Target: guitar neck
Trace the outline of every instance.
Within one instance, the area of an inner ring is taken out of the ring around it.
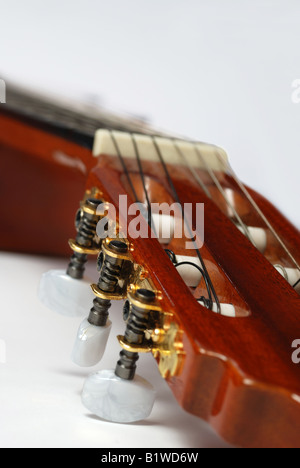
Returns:
[[[106,127],[113,126],[113,118],[103,113],[89,112],[72,108],[72,106],[23,91],[7,85],[7,103],[0,106],[0,168],[2,192],[9,201],[1,204],[0,213],[5,230],[1,230],[0,237],[1,249],[40,254],[69,255],[69,250],[66,240],[74,225],[73,214],[84,189],[88,173],[95,163],[91,151],[94,131],[101,125]],[[20,205],[23,201],[30,211],[30,223],[27,210],[20,210]],[[39,222],[42,215],[45,222]],[[20,226],[22,226],[22,232],[20,236]]]
[[[25,122],[33,126],[62,137],[90,149],[92,148],[94,137],[96,130],[100,128],[117,130],[143,134],[163,134],[163,133],[151,127],[146,121],[141,118],[127,115],[123,116],[113,113],[105,109],[82,103],[78,103],[53,96],[47,96],[24,90],[20,88],[8,84],[6,94],[6,104],[0,107],[0,113],[8,114]]]
[[[125,116],[116,115],[103,109],[99,110],[92,106],[78,104],[53,97],[47,97],[12,86],[8,82],[6,96],[6,104],[0,105],[0,167],[3,192],[10,194],[10,205],[2,204],[0,211],[1,219],[11,229],[0,232],[0,244],[2,249],[24,252],[68,255],[69,249],[66,240],[73,228],[73,214],[77,207],[77,201],[82,197],[88,173],[97,162],[92,155],[95,139],[95,133],[99,128],[104,129],[146,135],[168,136],[176,137],[151,127],[142,119]],[[28,224],[28,216],[24,210],[16,218],[15,213],[20,211],[19,205],[20,201],[18,193],[24,193],[25,200],[31,211],[31,222]],[[47,212],[43,225],[39,221],[41,214]],[[24,228],[20,237],[18,231],[20,224]],[[12,188],[18,186],[18,191]]]

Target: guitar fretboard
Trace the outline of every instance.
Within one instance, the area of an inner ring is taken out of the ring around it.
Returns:
[[[142,159],[157,160],[157,154],[150,136],[158,136],[157,141],[166,162],[182,164],[184,159],[186,165],[206,169],[206,163],[211,169],[224,171],[224,163],[227,164],[227,155],[221,148],[204,143],[193,143],[175,135],[153,128],[143,119],[127,115],[125,116],[113,113],[103,108],[99,109],[94,106],[76,103],[53,96],[47,96],[23,90],[8,83],[6,93],[6,103],[2,110],[8,112],[30,121],[58,135],[92,149],[95,156],[104,153],[112,155],[116,155],[116,150],[112,140],[110,131],[112,131],[124,157],[136,158],[131,135],[135,135],[138,150]]]
[[[56,97],[48,96],[26,91],[11,85],[8,82],[6,92],[6,102],[0,110],[14,114],[23,119],[29,120],[37,125],[45,127],[49,130],[64,137],[88,147],[92,149],[95,132],[98,128],[111,129],[142,134],[162,134],[162,132],[158,132],[151,128],[146,121],[140,118],[127,115],[124,116],[115,114],[103,108],[98,108],[94,106],[81,103],[76,103]]]

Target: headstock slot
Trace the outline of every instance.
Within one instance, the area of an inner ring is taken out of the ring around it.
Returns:
[[[236,227],[228,213],[224,214],[214,199],[209,197],[193,178],[187,166],[168,163],[168,168],[178,195],[183,203],[205,202],[205,241],[201,251],[216,285],[217,291],[221,298],[240,301],[237,305],[239,318],[234,319],[211,312],[199,304],[174,267],[157,240],[152,238],[149,226],[149,238],[128,238],[135,263],[144,266],[156,290],[161,292],[160,308],[171,314],[181,334],[182,349],[186,355],[179,375],[167,377],[169,384],[183,407],[206,419],[213,413],[223,411],[225,406],[220,403],[220,399],[228,398],[233,409],[237,405],[236,392],[240,395],[251,386],[253,393],[249,391],[249,401],[264,397],[279,389],[284,389],[281,402],[282,408],[289,404],[294,395],[300,395],[300,385],[290,358],[290,347],[296,335],[300,335],[299,320],[300,309],[298,295],[268,261]],[[127,227],[133,217],[124,212],[133,201],[132,194],[126,185],[123,168],[117,157],[103,154],[99,159],[97,167],[92,171],[89,180],[90,185],[98,184],[104,194],[104,198],[118,208],[120,195],[128,195],[127,204],[118,214],[118,225]],[[159,162],[143,161],[144,176],[149,184],[155,181],[157,187],[163,187],[162,192],[172,197],[172,193],[165,178]],[[266,208],[266,215],[285,240],[282,216],[252,192],[255,199]],[[138,182],[139,169],[136,161],[132,158],[124,159],[138,191],[142,194],[142,187]],[[237,204],[242,197],[234,180],[229,174],[217,173],[224,185],[237,194]],[[173,239],[167,247],[185,253],[181,240]],[[292,234],[288,239],[294,249],[297,235]],[[243,407],[244,417],[253,417],[250,409]],[[241,216],[248,216],[243,197]],[[275,411],[275,402],[272,397],[269,403]],[[209,362],[211,375],[205,373]],[[288,316],[288,320],[283,320],[282,311]],[[229,389],[237,385],[234,393]],[[222,387],[225,379],[228,385]],[[201,286],[196,292],[201,292]]]
[[[204,259],[210,263],[210,271],[213,272],[215,279],[222,287],[226,284],[223,294],[221,288],[220,293],[222,298],[222,302],[234,305],[237,317],[243,317],[248,316],[250,312],[248,307],[243,298],[239,296],[230,281],[216,263],[205,244],[201,250]],[[163,177],[160,165],[156,163],[145,161],[143,166],[151,203],[164,202],[171,204],[175,202],[171,195],[167,179]],[[121,164],[117,158],[105,155],[102,155],[99,162],[102,169],[114,173],[122,187],[122,193],[132,196],[132,192],[128,183],[126,175],[122,171]],[[166,244],[161,248],[160,257],[164,258],[164,249],[169,249],[173,251],[178,255],[188,255],[196,258],[196,252],[193,250],[186,250],[185,243],[189,240],[184,234],[182,238],[171,239],[170,244]],[[140,201],[146,201],[142,197],[144,189],[143,188],[136,161],[132,159],[125,159],[136,193],[140,195]],[[187,168],[180,166],[172,166],[172,171],[173,177],[183,181],[190,175]],[[205,287],[202,280],[197,291],[193,288],[191,292],[198,297],[201,290],[201,295],[205,295]],[[199,191],[198,185],[192,180],[192,185]],[[201,193],[200,191],[197,200],[201,201]],[[126,228],[130,221],[128,218]],[[131,198],[128,203],[133,201]]]
[[[292,246],[288,242],[284,242],[260,209],[246,187],[241,184],[230,167],[226,154],[223,150],[212,145],[159,137],[155,137],[103,130],[99,130],[96,134],[94,149],[94,156],[104,153],[119,157],[128,172],[126,186],[129,182],[134,192],[135,198],[143,202],[153,203],[153,195],[149,191],[149,186],[155,192],[153,174],[156,166],[156,183],[163,180],[166,191],[172,196],[170,189],[170,181],[166,180],[162,172],[161,157],[169,165],[172,173],[183,179],[189,177],[190,183],[199,185],[207,196],[213,199],[219,207],[237,226],[246,236],[269,260],[272,264],[290,268],[296,268],[300,274],[299,262]],[[143,180],[149,165],[152,166],[152,183]],[[143,181],[143,188],[139,182],[140,177]],[[175,173],[179,167],[179,173]],[[135,195],[139,191],[139,197]]]

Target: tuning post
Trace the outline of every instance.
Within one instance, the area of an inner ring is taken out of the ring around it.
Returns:
[[[138,352],[144,351],[144,349],[148,350],[149,346],[145,336],[145,330],[151,327],[151,322],[154,324],[159,319],[158,312],[161,308],[155,304],[156,296],[152,290],[146,289],[138,289],[133,293],[129,293],[128,296],[129,306],[128,317],[126,323],[126,328],[124,338],[118,337],[120,343],[123,343],[123,348],[120,354],[120,358],[116,367],[115,374],[122,379],[131,380],[134,378],[136,367],[136,362],[138,359]]]
[[[90,190],[86,191],[84,198],[76,215],[75,222],[77,233],[76,240],[70,239],[69,244],[73,252],[67,271],[63,270],[51,270],[43,274],[40,282],[39,291],[39,297],[42,303],[52,310],[66,316],[73,317],[83,316],[86,310],[87,305],[91,302],[93,295],[90,286],[91,281],[84,277],[85,266],[88,255],[94,255],[99,252],[101,244],[101,240],[97,238],[96,232],[97,224],[101,216],[97,214],[98,207],[102,203],[101,194],[95,187]]]
[[[132,271],[133,265],[128,252],[128,247],[126,243],[120,240],[116,239],[104,244],[98,258],[98,268],[100,271],[100,275],[98,284],[92,284],[91,287],[93,292],[96,297],[93,302],[94,306],[91,310],[88,320],[91,324],[99,326],[105,325],[108,315],[108,311],[111,305],[111,300],[118,300],[122,299],[126,296],[127,284],[130,280],[130,276]]]
[[[154,357],[157,361],[159,370],[163,378],[178,376],[182,370],[185,358],[185,354],[183,346],[183,332],[175,322],[172,314],[163,313],[160,316],[159,320],[149,322],[150,328],[144,330],[145,338],[141,343],[130,343],[126,336],[122,336],[120,335],[117,337],[120,345],[123,349],[122,354],[123,352],[128,361],[128,354],[141,353],[152,353]]]
[[[93,305],[88,317],[82,323],[79,328],[72,354],[72,361],[83,367],[89,367],[95,365],[102,359],[111,328],[111,322],[108,320],[109,310],[111,306],[111,300],[121,299],[126,296],[128,282],[130,281],[131,273],[133,269],[133,265],[126,242],[116,239],[103,243],[98,259],[98,268],[100,272],[98,283],[91,286],[95,297],[93,301]]]
[[[163,313],[155,291],[143,287],[129,290],[123,313],[126,324],[125,336],[117,336],[122,349],[115,370],[103,370],[89,376],[85,382],[82,395],[82,401],[85,407],[98,416],[109,421],[127,423],[144,419],[151,413],[155,398],[155,391],[151,384],[136,374],[136,363],[140,353],[152,353],[157,361],[160,371],[164,378],[177,375],[181,372],[183,366],[185,354],[183,348],[182,331],[175,322],[172,313]]]
[[[145,419],[151,412],[155,398],[155,391],[152,385],[141,377],[135,374],[139,352],[146,352],[151,350],[150,344],[145,336],[145,330],[154,325],[159,318],[159,307],[156,301],[156,294],[152,290],[140,288],[128,293],[128,299],[125,304],[124,315],[126,322],[126,328],[124,337],[119,337],[119,341],[123,346],[115,371],[111,370],[104,370],[89,376],[84,385],[82,396],[82,401],[85,407],[101,418],[115,422],[127,423]]]
[[[96,198],[88,198],[83,201],[76,215],[75,224],[77,232],[76,240],[70,238],[69,244],[73,252],[67,271],[68,275],[75,279],[82,279],[84,274],[85,266],[88,255],[97,255],[101,246],[101,240],[96,239],[96,233],[97,223],[99,222],[100,216],[97,212],[98,206],[104,202]]]

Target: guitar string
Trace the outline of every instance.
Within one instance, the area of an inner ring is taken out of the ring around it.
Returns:
[[[144,174],[141,163],[137,146],[134,138],[132,134],[130,134],[132,139],[134,149],[138,162],[140,174],[146,199],[148,209],[147,214],[148,212],[148,219],[147,221],[149,225],[153,230],[157,238],[154,222],[152,217],[151,206],[149,199],[145,182]],[[113,131],[110,130],[110,134],[118,156],[121,163],[129,184],[134,196],[135,202],[143,206],[143,204],[138,197],[131,178],[126,164],[121,151],[118,144],[117,140],[113,134]],[[145,219],[144,212],[141,212]]]
[[[256,210],[265,223],[269,228],[275,237],[297,268],[300,271],[299,265],[287,247],[264,214],[255,202],[245,187],[238,178],[230,165],[228,165],[231,173],[234,179],[241,189],[254,209]],[[208,165],[203,156],[197,147],[195,142],[193,142],[195,150],[198,155],[201,159],[205,166],[207,171],[228,205],[231,209],[249,241],[257,248],[256,244],[247,226],[243,221],[232,204],[229,200],[223,188],[212,170]],[[171,137],[175,148],[184,160],[186,165],[208,197],[212,198],[210,193],[197,173],[176,143],[176,138]],[[214,152],[225,169],[225,163],[218,151]],[[296,288],[299,283],[300,285],[300,277],[295,284],[291,287]]]
[[[172,138],[172,139],[174,146],[178,153],[184,161],[186,166],[187,166],[192,174],[207,196],[208,198],[212,199],[212,196],[209,190],[205,185],[198,174],[197,173],[195,169],[190,163],[187,158],[177,144],[175,139]]]
[[[232,176],[252,206],[257,211],[259,215],[270,230],[281,246],[292,261],[298,270],[300,272],[300,267],[298,263],[294,257],[291,253],[288,248],[267,218],[258,206],[249,192],[239,179],[230,165],[228,167]],[[218,158],[224,165],[224,162],[218,152],[216,152]],[[300,283],[300,279],[291,287],[296,288],[299,283]]]
[[[201,254],[199,249],[193,236],[192,230],[186,221],[186,225],[189,231],[190,237],[194,243],[196,252],[199,259],[202,267],[205,274],[203,278],[204,278],[207,290],[209,297],[208,302],[209,300],[209,307],[212,311],[213,305],[212,295],[214,297],[217,307],[217,311],[220,315],[221,312],[220,303],[212,282],[204,261]],[[184,217],[184,210],[182,204],[167,167],[155,138],[155,136],[151,136],[151,138],[167,178],[168,182],[173,193],[174,198],[181,208],[183,219]]]
[[[233,178],[240,188],[252,206],[259,215],[270,230],[281,246],[292,261],[298,270],[300,271],[300,267],[296,260],[287,247],[268,219],[264,214],[252,197],[249,192],[244,185],[239,179],[230,165],[228,163],[228,168]],[[225,168],[224,162],[219,153],[216,150],[216,154],[223,167]]]
[[[234,206],[229,200],[227,195],[225,191],[221,185],[219,181],[212,170],[208,165],[203,156],[197,147],[195,145],[195,149],[198,156],[205,165],[206,168],[210,176],[220,192],[228,206],[233,211],[234,215],[242,229],[245,235],[251,243],[255,246],[256,246],[255,242],[248,228],[248,227],[242,220]]]
[[[230,165],[228,164],[229,169],[234,179],[243,192],[246,197],[252,206],[258,213],[275,237],[297,268],[300,271],[299,265],[287,247],[264,214],[253,199],[248,191],[244,185],[239,179],[235,173]],[[228,205],[233,211],[239,222],[249,240],[256,246],[247,226],[245,225],[235,209],[228,199],[223,189],[211,168],[210,169],[199,150],[196,146],[197,142],[192,141],[188,140],[195,145],[195,149],[201,158],[203,163],[205,164],[209,173],[216,185],[219,189],[224,197]],[[228,169],[225,165],[225,163],[218,151],[214,152],[226,171]],[[295,284],[291,287],[296,288],[300,281],[300,277]],[[177,150],[181,151],[175,143],[175,138],[171,137],[175,146],[177,146]],[[187,164],[189,168],[191,168],[191,164]],[[200,183],[201,187],[203,187],[203,183]],[[195,171],[191,171],[194,175]],[[184,157],[185,161],[188,160]],[[195,178],[198,180],[198,177]]]
[[[216,295],[215,291],[198,248],[197,249],[197,254],[202,265],[204,264],[203,273],[203,277],[205,281],[209,297],[208,301],[205,297],[201,298],[206,306],[208,308],[212,309],[213,305],[211,294],[211,289],[216,301],[218,313],[221,313],[220,304],[217,296]],[[118,156],[123,168],[136,201],[140,203],[134,187],[126,164],[122,154],[119,147],[117,140],[114,135],[112,131],[109,131]],[[139,168],[141,177],[144,182],[144,175],[137,146],[135,146],[135,153],[139,162]],[[166,168],[166,173],[168,174],[168,178],[171,183],[171,187],[173,187],[176,194],[178,200],[179,200],[178,196],[172,181],[161,154],[158,151],[158,154],[164,167]],[[147,204],[149,201],[149,206],[151,210],[149,198],[147,193]],[[145,195],[147,190],[145,183],[144,185]],[[134,135],[130,134],[133,141],[134,141]],[[152,227],[151,224],[152,216],[150,222],[150,227]],[[198,267],[194,263],[193,266]],[[154,140],[154,145],[156,143]],[[180,206],[182,206],[179,201]],[[189,234],[192,236],[192,233]]]
[[[205,166],[209,174],[225,200],[228,205],[232,210],[239,223],[250,242],[256,247],[255,242],[251,235],[248,228],[242,220],[238,214],[234,207],[229,200],[223,188],[215,175],[213,171],[208,165],[203,156],[197,147],[195,142],[195,150],[201,159]],[[256,210],[263,219],[275,237],[279,242],[293,262],[299,271],[299,266],[297,262],[284,243],[276,232],[271,224],[265,216],[258,207],[247,190],[241,182],[237,177],[230,166],[231,172],[234,177],[234,178],[242,190],[241,184],[244,188],[243,192],[247,196],[245,192],[246,190],[249,196],[247,197],[251,204]],[[176,143],[174,137],[173,140],[174,146],[187,163],[187,159],[181,150]],[[199,183],[199,179],[198,175],[189,163],[187,165],[193,174]],[[220,154],[216,152],[217,157],[222,163],[225,166],[224,162]],[[295,284],[291,287],[296,288],[300,281],[300,277]],[[203,181],[200,186],[203,188]],[[250,197],[254,203],[251,202]]]
[[[273,233],[273,234],[297,268],[299,272],[300,270],[299,265],[284,243],[280,238],[272,226],[267,219],[259,209],[258,211],[260,215],[269,227]],[[34,109],[33,103],[35,102],[31,96],[30,103],[26,102],[25,109]],[[99,121],[93,122],[93,127],[91,131],[91,136],[95,131],[99,126]],[[11,92],[11,97],[10,102],[13,103],[13,94],[16,94],[17,98],[16,101],[17,105],[20,98],[15,92]],[[132,189],[133,193],[135,193],[134,189],[131,182],[130,176],[127,175],[128,181]],[[51,112],[49,114],[49,104],[48,102],[46,107],[47,113],[47,121],[49,121],[48,117]],[[177,139],[181,139],[183,141],[193,141],[190,139],[177,137]],[[84,122],[83,117],[80,121],[80,130],[82,130],[82,126]],[[70,119],[70,112],[68,109],[68,112],[64,117],[68,116],[68,119]],[[300,283],[300,279],[292,286],[295,287]],[[38,107],[40,112],[41,106],[42,102],[40,102]],[[247,194],[244,192],[248,199],[249,193]],[[250,203],[253,205],[252,201],[255,201],[250,199]],[[20,110],[20,106],[15,106]],[[241,182],[237,178],[237,183]],[[25,106],[21,106],[23,110]],[[57,122],[57,118],[55,118],[55,122]],[[171,138],[175,138],[173,135]],[[217,157],[220,157],[219,153]],[[254,202],[254,208],[256,208]],[[127,172],[125,168],[125,173]],[[145,128],[142,129],[145,131]],[[85,118],[87,120],[86,115]],[[57,108],[56,113],[57,115]],[[33,114],[33,112],[30,113]],[[92,127],[92,125],[89,126]],[[107,125],[104,126],[107,127]]]
[[[148,212],[147,210],[148,218],[148,223],[151,228],[154,232],[155,236],[158,237],[153,219],[151,205],[146,185],[144,173],[142,164],[139,151],[135,137],[131,132],[130,135],[133,144],[134,150],[138,164],[139,170],[140,175],[146,200],[147,206]]]
[[[254,239],[252,237],[247,225],[244,223],[233,205],[229,200],[223,188],[219,182],[215,175],[205,160],[205,159],[199,149],[194,144],[194,149],[199,158],[200,158],[211,178],[224,199],[229,208],[231,209],[234,215],[241,227],[249,241],[255,245]],[[188,163],[187,165],[196,179],[198,183],[201,182],[200,184],[201,188],[205,187],[206,188],[205,193],[209,192],[208,191],[204,184],[193,167]],[[173,140],[174,147],[184,160],[187,163],[188,160],[180,148],[177,144],[175,140]],[[211,199],[212,197],[210,193],[209,193]]]
[[[112,130],[109,131],[119,159],[123,168],[124,172],[126,176],[131,189],[135,199],[136,203],[140,203],[136,192],[129,173],[128,169],[121,152],[116,138],[115,137]]]
[[[176,255],[173,251],[169,249],[165,249],[165,251],[176,268],[179,268],[180,266],[187,265],[197,269],[204,278],[205,274],[201,267],[192,262],[186,261],[178,262],[177,259]],[[210,304],[208,299],[203,296],[200,297],[195,300],[204,302],[205,307],[209,308]]]
[[[249,193],[246,188],[238,178],[230,165],[226,166],[221,156],[217,150],[215,153],[225,170],[229,168],[232,176],[252,206],[267,225],[273,234],[285,251],[300,272],[299,265],[269,221],[257,205]],[[235,209],[229,201],[214,173],[208,166],[205,160],[197,147],[195,145],[195,150],[205,165],[208,172],[217,187],[228,205],[233,211],[245,233],[251,242],[255,245],[255,243],[252,239],[247,227],[243,222]],[[144,175],[136,143],[133,134],[130,133],[133,142],[143,186],[148,207],[148,223],[155,231],[151,210],[151,206],[145,182]],[[136,201],[140,203],[135,190],[128,170],[121,153],[116,139],[112,131],[110,131],[111,137],[122,165],[132,191]],[[204,184],[194,169],[189,163],[176,143],[174,138],[172,138],[174,146],[179,154],[182,156],[185,161],[186,165],[192,173],[197,181],[204,190],[207,195],[212,198]],[[295,289],[300,282],[300,278],[293,286]],[[153,142],[157,149],[157,144],[153,136],[152,137]],[[172,182],[170,185],[173,191],[173,194],[175,188]],[[202,255],[198,251],[197,255]],[[211,288],[208,287],[208,293]],[[165,164],[162,165],[166,167]]]
[[[207,171],[215,184],[221,193],[227,204],[230,207],[248,239],[256,247],[257,247],[254,240],[251,235],[247,226],[242,220],[234,207],[229,200],[223,188],[212,170],[208,165],[203,156],[195,144],[195,150],[198,155],[201,159],[202,162],[205,166]],[[175,139],[173,138],[173,142],[174,146],[178,153],[182,158],[185,161],[186,165],[194,176],[198,183],[200,182],[201,189],[205,187],[205,193],[211,198],[213,198],[206,188],[203,182],[200,178],[195,170],[188,161],[188,160],[180,148],[177,144]],[[299,280],[291,287],[296,288],[300,281],[300,277]],[[282,269],[286,274],[285,269],[279,265]],[[288,282],[288,279],[285,275],[285,278]]]

